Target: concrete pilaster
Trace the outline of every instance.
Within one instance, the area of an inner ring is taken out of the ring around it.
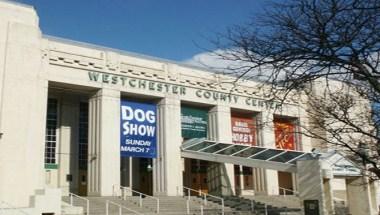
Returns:
[[[262,194],[266,193],[266,185],[265,174],[265,170],[261,168],[253,168],[253,186],[255,194]]]
[[[88,179],[88,195],[92,195],[109,196],[113,194],[113,185],[120,185],[120,92],[118,91],[106,89],[101,89],[89,100],[89,128]]]
[[[173,196],[178,195],[178,191],[182,186],[182,171],[183,171],[180,147],[182,142],[181,131],[181,115],[180,100],[176,97],[165,97],[158,103],[158,120],[157,127],[158,135],[157,139],[158,145],[157,150],[158,158],[153,160],[153,189],[154,195],[164,195]]]
[[[44,152],[46,113],[47,89],[47,80],[43,78],[42,69],[41,33],[38,26],[38,17],[33,8],[17,5],[7,2],[0,1],[0,114],[0,199],[16,207],[25,207],[29,206],[30,197],[35,194],[35,190],[43,188],[44,182]]]
[[[229,107],[225,106],[218,105],[213,108],[209,111],[209,138],[216,141],[221,142],[232,143],[231,117],[231,112]],[[234,164],[216,164],[220,167],[211,169],[218,169],[219,173],[219,183],[220,190],[218,191],[222,195],[231,195],[235,192],[233,188],[235,184],[234,181],[235,180],[234,175]],[[213,185],[210,186],[213,187]]]
[[[353,178],[346,178],[346,185],[348,201],[349,210],[352,215],[359,215],[364,214],[373,215],[377,214],[378,210],[372,205],[372,200],[368,178],[364,177],[355,177]]]
[[[334,206],[333,192],[332,183],[332,179],[323,179],[323,188],[324,194],[323,192],[324,197],[324,201],[327,213],[328,214],[334,214],[335,209]]]
[[[260,118],[260,123],[262,126],[262,131],[261,129],[262,135],[261,134],[262,139],[262,146],[270,148],[275,148],[275,135],[274,131],[273,114],[264,112],[260,115],[261,119]],[[277,195],[279,194],[279,190],[278,175],[277,171],[273,170],[266,169],[265,171],[264,169],[266,191],[268,195]]]
[[[79,103],[75,99],[71,99],[65,95],[61,101],[60,112],[60,122],[59,161],[58,185],[62,190],[62,195],[68,195],[68,191],[77,190],[78,174],[78,137],[79,107]],[[67,174],[71,174],[72,178],[71,182],[67,180]]]
[[[297,161],[297,172],[299,188],[299,197],[302,205],[305,200],[318,200],[319,208],[319,215],[327,215],[329,214],[326,207],[326,203],[324,199],[324,193],[325,193],[324,189],[323,176],[320,161],[316,160],[308,160],[304,161]],[[328,186],[328,184],[325,185]]]
[[[370,181],[369,183],[371,199],[371,205],[373,210],[377,212],[379,211],[379,206],[378,208],[379,203],[378,205],[379,199],[377,193],[379,188],[378,185],[379,182],[377,181]]]

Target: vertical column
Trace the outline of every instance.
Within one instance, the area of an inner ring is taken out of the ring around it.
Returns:
[[[348,201],[349,209],[350,213],[354,215],[359,214],[364,214],[373,215],[377,214],[378,210],[373,207],[372,205],[370,188],[368,178],[364,177],[357,177],[353,178],[347,178],[346,181],[346,185]]]
[[[115,90],[105,89],[101,89],[89,100],[89,135],[88,184],[88,195],[92,195],[109,196],[113,194],[113,185],[120,185],[120,101],[120,92]]]
[[[307,111],[303,108],[302,107],[298,107],[299,116],[298,121],[297,132],[299,132],[299,135],[296,135],[298,139],[297,141],[296,150],[302,151],[309,152],[314,148],[320,148],[321,146],[322,145],[317,145],[314,143],[312,138],[305,135],[300,135],[306,133],[307,133],[306,128],[313,126],[316,123],[313,123],[311,118],[307,117],[303,117],[308,115]],[[323,135],[319,128],[312,128],[316,130],[318,129],[319,135]]]
[[[238,176],[240,186],[239,190],[236,190],[235,188],[235,192],[238,192],[240,193],[236,195],[246,195],[243,191],[245,187],[244,180],[243,170],[243,166],[240,165],[239,168],[239,178]]]
[[[41,33],[38,26],[38,17],[34,9],[4,1],[0,1],[0,121],[0,199],[5,202],[9,203],[16,207],[29,207],[30,197],[35,194],[35,191],[44,187],[44,152],[47,91],[48,83],[44,76],[42,64],[42,44]]]
[[[377,193],[378,193],[378,187],[379,189],[378,184],[380,182],[376,181],[370,181],[369,183],[371,199],[371,204],[374,211],[378,212],[379,208],[378,207],[379,204],[378,203],[379,201]]]
[[[254,190],[255,194],[262,194],[266,193],[266,187],[265,174],[265,170],[261,168],[253,168],[253,182]]]
[[[323,178],[324,201],[327,213],[330,214],[334,214],[335,210],[334,205],[333,193],[332,184],[332,179],[326,179],[328,178],[324,179]]]
[[[299,187],[299,197],[302,205],[306,201],[313,201],[318,200],[318,210],[320,215],[325,215],[329,214],[326,207],[325,194],[325,188],[331,188],[326,183],[324,188],[322,169],[321,168],[321,164],[319,160],[307,160],[303,161],[297,161],[297,172]],[[310,207],[315,212],[317,207],[314,206]],[[309,208],[304,208],[306,212]]]
[[[157,150],[158,158],[153,160],[153,182],[154,195],[164,195],[173,196],[178,195],[178,189],[182,187],[182,175],[183,167],[180,147],[182,143],[181,130],[181,117],[180,100],[176,97],[171,97],[167,96],[160,101],[158,105],[158,121],[157,125],[158,137],[157,136],[158,144]]]
[[[261,114],[262,134],[262,145],[265,147],[271,148],[275,148],[275,136],[274,131],[273,114],[271,113],[264,112]],[[277,171],[273,170],[266,169],[264,172],[266,181],[265,186],[266,184],[266,191],[268,195],[277,195],[279,194],[279,190],[278,175]]]
[[[210,130],[209,135],[210,139],[220,142],[230,143],[232,142],[231,119],[231,112],[229,107],[225,106],[218,105],[210,110],[209,115],[209,122]],[[219,169],[220,189],[221,195],[231,195],[235,192],[233,188],[235,184],[234,179],[235,181],[234,174],[234,164],[219,164]]]
[[[75,99],[69,98],[69,94],[67,97],[63,97],[60,110],[60,125],[59,158],[59,162],[58,185],[62,189],[62,193],[67,195],[73,185],[73,183],[77,185],[78,179],[78,155],[77,151],[78,143],[78,131],[79,115],[78,117],[79,109],[79,103]],[[67,181],[67,177],[68,173],[72,175],[72,181]]]

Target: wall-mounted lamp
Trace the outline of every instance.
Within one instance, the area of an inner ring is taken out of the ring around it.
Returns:
[[[148,164],[147,167],[147,171],[149,172],[153,171],[151,170],[153,169],[151,164]]]

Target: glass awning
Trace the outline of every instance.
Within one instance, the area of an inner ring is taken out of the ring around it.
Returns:
[[[220,143],[202,138],[198,138],[196,139],[191,139],[183,143],[181,147],[182,151],[182,157],[191,158],[223,163],[229,163],[251,167],[271,169],[288,172],[296,172],[296,161],[303,160],[315,159],[315,154],[298,151],[277,149],[254,146],[240,145],[228,143]]]
[[[336,177],[344,177],[357,176],[361,176],[362,174],[362,169],[361,169],[353,162],[345,156],[342,154],[334,150],[324,153],[320,158],[324,161],[331,167],[333,175]]]

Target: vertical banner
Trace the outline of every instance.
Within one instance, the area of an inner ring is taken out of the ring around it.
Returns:
[[[278,120],[279,121],[274,121],[275,133],[275,140],[276,148],[280,149],[295,150],[295,133],[294,135],[295,129],[295,125],[291,122],[290,121]]]
[[[182,106],[181,109],[181,125],[182,137],[185,138],[200,138],[207,137],[208,116],[208,112],[207,110],[190,107]]]
[[[156,105],[152,104],[145,103],[133,102],[123,100],[121,101],[120,128],[120,153],[122,157],[137,157],[152,158],[156,158]]]
[[[247,117],[231,116],[232,137],[232,141],[234,144],[249,145],[256,145],[256,133],[255,122],[253,117]]]

